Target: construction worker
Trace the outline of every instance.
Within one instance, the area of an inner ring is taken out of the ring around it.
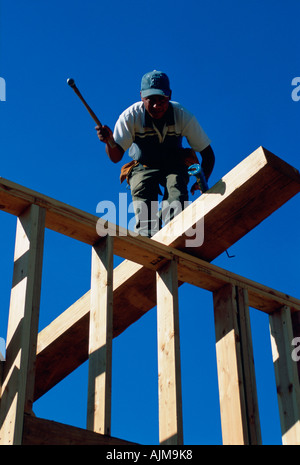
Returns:
[[[199,162],[195,152],[199,152],[202,158],[202,168],[207,181],[210,177],[215,163],[215,157],[208,137],[194,116],[177,102],[171,101],[171,92],[169,79],[167,75],[160,71],[155,70],[146,74],[142,77],[141,86],[141,101],[134,104],[125,110],[119,117],[115,125],[114,132],[107,126],[96,127],[98,138],[106,144],[106,152],[112,162],[117,163],[122,159],[125,151],[129,149],[129,155],[133,160],[122,167],[120,176],[121,182],[126,178],[130,186],[136,219],[136,230],[139,234],[151,237],[161,226],[163,218],[165,223],[182,210],[188,201],[188,191],[187,186],[189,181],[188,166]],[[161,192],[160,187],[164,188],[162,207],[159,216],[153,205],[158,205],[158,196]],[[186,150],[182,146],[182,138],[185,136],[191,148]],[[192,194],[198,187],[196,182],[191,189]],[[170,211],[167,215],[168,206]]]

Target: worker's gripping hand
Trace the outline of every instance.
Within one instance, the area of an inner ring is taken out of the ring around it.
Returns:
[[[191,187],[190,191],[193,196],[198,189],[202,195],[204,193],[207,191],[204,189],[203,192],[198,183],[198,182],[195,182]]]
[[[109,127],[107,126],[96,126],[97,135],[100,141],[105,143],[108,144],[112,141],[114,140],[113,137],[113,133]]]
[[[197,182],[196,182],[192,185],[191,190],[191,194],[194,195],[196,190],[197,190],[201,191],[199,192],[202,193],[199,186]]]

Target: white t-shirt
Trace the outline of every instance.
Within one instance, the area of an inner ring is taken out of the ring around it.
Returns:
[[[191,148],[198,152],[200,152],[210,145],[210,140],[198,122],[195,116],[178,103],[171,101],[165,117],[165,123],[161,133],[155,125],[155,122],[146,111],[143,102],[141,101],[132,105],[128,108],[119,116],[114,129],[114,136],[115,142],[121,146],[124,151],[129,149],[129,156],[136,160],[146,162],[151,158],[160,157],[166,152],[170,153],[174,149],[182,147],[182,140],[185,136]]]

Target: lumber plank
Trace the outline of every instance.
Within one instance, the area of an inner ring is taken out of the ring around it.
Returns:
[[[137,445],[134,443],[117,438],[97,433],[77,427],[60,423],[50,420],[44,419],[29,415],[24,415],[24,428],[22,445],[44,445],[48,446],[57,445],[93,445],[120,446]]]
[[[252,340],[248,292],[246,289],[235,286],[237,310],[237,317],[240,340],[241,355],[243,370],[244,389],[247,408],[247,423],[249,443],[261,446],[262,442],[260,424],[258,400],[257,395],[253,348]]]
[[[31,205],[18,217],[15,246],[13,280],[11,292],[7,338],[6,360],[4,364],[1,399],[0,420],[0,443],[4,445],[21,445],[24,412],[31,412],[33,402],[35,374],[35,366],[37,342],[42,268],[44,236],[45,210],[35,205]]]
[[[179,325],[178,290],[177,263],[173,259],[157,272],[157,324],[158,356],[159,408],[159,436],[160,444],[167,445],[183,445],[183,439],[182,398],[181,383],[180,346]]]
[[[234,287],[229,285],[214,293],[214,310],[215,318],[216,348],[218,375],[220,405],[222,432],[223,445],[243,445],[248,443],[247,431],[245,413],[245,401],[243,389],[239,389],[243,382],[242,377],[238,375],[242,372],[240,353],[237,349],[237,343],[239,336],[237,329],[235,297],[234,296]]]
[[[249,311],[246,292],[228,284],[213,294],[215,323],[217,364],[223,444],[228,445],[254,445],[261,444],[261,438],[255,377]]]
[[[286,306],[269,316],[270,324],[270,329],[271,343],[274,367],[281,427],[282,433],[282,441],[284,445],[300,445],[300,388],[297,368],[297,364],[292,357],[292,347],[291,343],[293,338],[293,329],[290,308]]]
[[[205,194],[201,196],[172,221],[177,221],[177,226],[183,228],[177,238],[172,237],[168,232],[170,225],[165,226],[153,239],[138,238],[146,244],[160,242],[199,257],[207,261],[211,261],[227,249],[287,201],[300,191],[300,176],[297,170],[265,149],[260,147],[225,176]],[[36,387],[37,399],[45,391],[46,387],[52,386],[85,360],[87,356],[87,345],[89,302],[89,292],[70,308],[66,317],[62,314],[55,323],[58,332],[57,339],[50,337],[51,341],[47,344],[47,333],[53,333],[53,324],[41,332],[39,340],[41,345],[38,353],[37,364],[39,375]],[[155,306],[156,298],[155,270],[159,260],[159,256],[151,261],[153,270],[149,269],[149,256],[144,259],[145,266],[126,260],[115,269],[114,286],[114,337],[120,334],[148,311]],[[263,301],[267,304],[262,310],[268,312],[272,307],[273,298],[271,289],[265,288],[259,290],[259,285],[249,291],[249,302],[251,306],[259,306],[260,294],[265,296]],[[191,230],[197,231],[197,224],[202,223],[204,217],[204,243],[199,247],[185,247],[186,239],[191,240]],[[82,310],[78,319],[70,318],[70,324],[65,326],[70,313],[76,308]],[[53,364],[53,360],[57,362],[61,359],[61,353],[71,354],[68,358],[68,367],[59,363]],[[125,243],[120,237],[115,237],[115,250],[123,248]],[[68,348],[70,332],[80,343]],[[196,265],[198,272],[202,269],[201,264]],[[0,203],[2,203],[2,195],[0,182]],[[210,270],[208,270],[205,279],[207,283]],[[141,260],[141,256],[136,254],[136,261]],[[180,280],[180,265],[177,273]],[[193,279],[190,271],[189,279]],[[274,297],[278,307],[275,292]],[[167,251],[163,257],[167,258]],[[286,297],[282,295],[283,302]],[[65,333],[60,329],[65,328]]]
[[[88,384],[87,427],[89,430],[100,433],[110,435],[111,427],[111,393],[112,371],[113,307],[113,237],[108,236],[92,248],[92,269],[91,276],[89,342],[89,361]]]
[[[300,191],[300,176],[299,171],[264,148],[260,147],[244,159],[203,195],[202,195],[170,223],[155,235],[154,239],[208,261],[212,261],[259,224],[296,194]],[[197,225],[204,216],[204,243],[199,247],[186,247],[186,240],[192,237],[192,230],[197,230]],[[174,239],[170,233],[171,229],[180,230],[174,227],[174,223],[184,224],[184,230]]]

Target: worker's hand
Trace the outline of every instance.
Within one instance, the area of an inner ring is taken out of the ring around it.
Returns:
[[[191,189],[191,193],[193,196],[196,190],[200,190],[199,186],[197,182],[196,182],[192,185]],[[202,193],[201,190],[200,192]]]
[[[113,141],[113,133],[111,130],[108,126],[96,126],[95,128],[97,132],[97,135],[100,141],[106,143],[106,144],[110,142],[108,141]]]

